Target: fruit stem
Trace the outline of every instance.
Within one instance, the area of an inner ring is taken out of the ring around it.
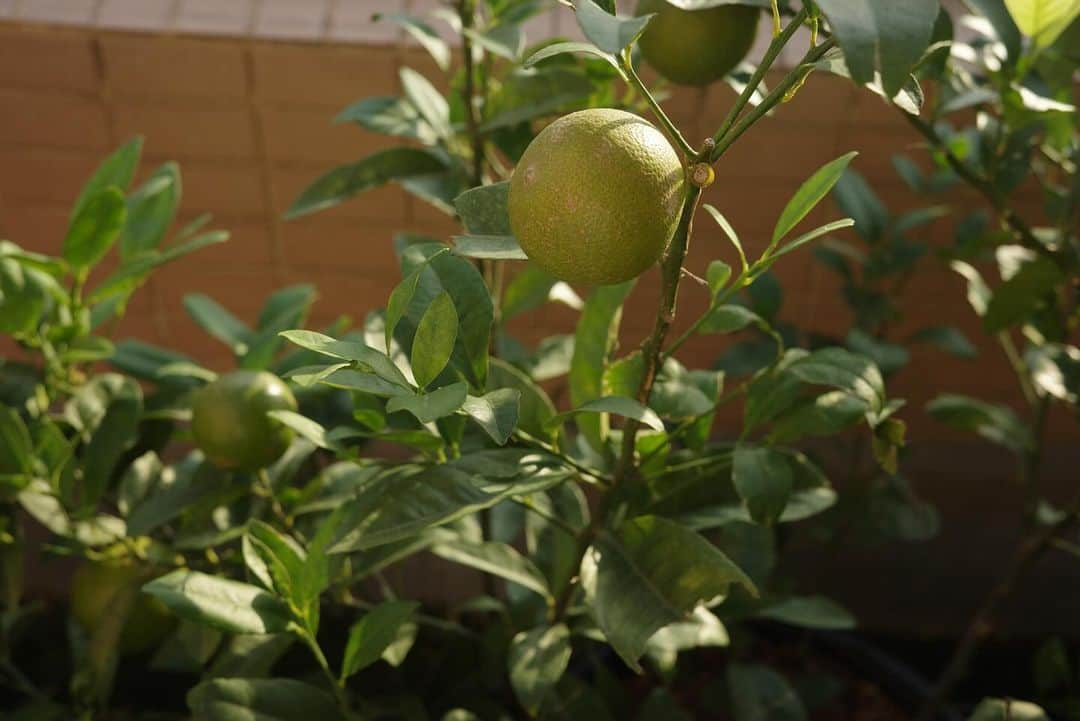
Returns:
[[[714,142],[719,144],[722,138],[729,132],[741,113],[750,101],[778,56],[807,17],[808,13],[805,8],[797,13],[786,28],[774,36],[760,63],[713,137]],[[714,148],[714,154],[710,156],[710,160],[714,160],[719,157]],[[777,23],[779,15],[774,15],[774,19]]]
[[[721,137],[716,137],[716,143],[709,160],[714,162],[750,127],[774,107],[789,97],[789,91],[804,81],[811,66],[837,44],[835,38],[830,37],[819,45],[809,50],[799,64],[783,78],[779,85],[751,111],[734,125]]]
[[[699,158],[699,154],[686,140],[647,88],[634,69],[629,49],[625,49],[620,56],[620,64],[626,74],[628,83],[643,96],[671,141],[688,160],[695,161]]]

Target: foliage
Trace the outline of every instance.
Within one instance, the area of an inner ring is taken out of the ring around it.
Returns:
[[[87,633],[68,624],[72,674],[41,689],[13,655],[39,612],[20,597],[27,523],[46,528],[49,554],[128,562],[147,572],[143,591],[165,604],[179,622],[146,660],[150,668],[188,674],[190,713],[211,721],[251,718],[568,719],[638,715],[626,699],[624,674],[650,670],[656,682],[639,717],[688,718],[668,686],[678,679],[679,657],[744,638],[730,653],[720,705],[735,718],[805,718],[812,704],[785,675],[754,658],[754,618],[805,628],[849,628],[854,618],[829,598],[802,595],[777,567],[776,551],[796,527],[838,505],[838,492],[802,440],[860,433],[877,465],[869,477],[897,489],[889,520],[903,537],[921,535],[897,466],[904,441],[902,402],[887,396],[885,379],[906,362],[905,348],[886,335],[899,301],[891,286],[911,273],[923,250],[913,231],[939,215],[937,208],[892,216],[849,168],[854,152],[833,160],[793,189],[761,254],[751,258],[721,208],[698,205],[712,168],[750,127],[797,94],[812,71],[840,73],[916,114],[923,98],[910,73],[948,73],[937,39],[946,22],[936,1],[820,0],[801,9],[771,3],[776,33],[759,66],[749,68],[726,120],[700,149],[690,145],[638,74],[636,44],[650,17],[618,17],[610,0],[576,0],[573,10],[588,42],[528,41],[522,26],[535,14],[572,9],[540,0],[464,0],[426,16],[382,15],[417,39],[446,75],[447,94],[411,68],[401,70],[401,96],[361,99],[337,118],[391,138],[386,148],[328,171],[300,194],[287,215],[297,219],[392,182],[464,226],[452,242],[403,233],[394,242],[402,280],[353,332],[346,318],[318,332],[303,328],[315,289],[302,285],[274,292],[252,326],[202,294],[185,297],[184,309],[247,370],[266,370],[289,380],[300,408],[267,413],[296,436],[282,457],[265,468],[227,472],[187,444],[192,392],[217,376],[183,354],[135,341],[113,343],[108,330],[153,268],[224,238],[194,224],[167,237],[179,197],[179,170],[169,163],[128,193],[140,153],[137,140],[108,157],[77,198],[60,258],[0,243],[0,325],[26,356],[3,362],[0,465],[3,614],[0,671],[33,718],[117,718],[118,639],[131,598]],[[935,144],[935,161],[977,179],[1011,233],[969,232],[953,262],[1004,248],[1006,273],[993,292],[974,280],[972,295],[993,334],[1021,326],[1029,346],[1020,356],[1035,401],[1075,403],[1075,350],[1066,341],[1075,313],[1054,304],[1075,271],[1075,192],[1075,135],[1062,119],[1064,100],[1024,85],[1032,72],[1046,82],[1056,27],[1021,25],[1038,40],[1017,46],[985,76],[959,73],[933,101],[931,122],[913,119]],[[635,350],[620,347],[620,321],[637,282],[580,290],[528,263],[509,227],[506,182],[532,138],[554,117],[590,106],[651,113],[681,158],[689,176],[675,232],[659,263],[661,285],[653,330]],[[828,239],[817,255],[841,274],[857,320],[846,338],[805,340],[776,320],[781,297],[770,269],[786,256],[854,224],[863,250]],[[422,555],[483,574],[484,592],[448,610],[403,599],[388,572]],[[1038,148],[1056,233],[1022,225],[1006,202]],[[757,333],[750,359],[726,357],[720,369],[688,369],[676,356],[690,337]],[[718,223],[733,247],[714,259],[700,287],[680,288],[694,221]],[[528,347],[514,331],[549,302],[577,313],[574,331]],[[761,80],[803,26],[815,37],[803,58],[769,92]],[[669,339],[679,293],[707,292],[707,310]],[[951,417],[980,430],[1004,414],[952,401]],[[831,192],[849,217],[808,229],[802,223]],[[951,131],[944,116],[973,104],[991,106],[974,130]],[[951,329],[930,328],[913,337],[965,355],[970,346]],[[735,403],[743,423],[736,437],[713,434],[716,412]],[[461,64],[430,25],[445,22],[462,40]],[[101,282],[90,272],[110,252],[120,261]],[[570,404],[559,408],[548,392],[556,382],[568,388]],[[1000,44],[978,41],[971,50],[988,58]]]

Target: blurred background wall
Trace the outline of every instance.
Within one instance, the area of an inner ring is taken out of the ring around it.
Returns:
[[[311,324],[318,327],[345,312],[356,319],[383,303],[398,277],[390,240],[397,231],[421,232],[446,240],[457,229],[453,221],[392,186],[373,191],[332,210],[288,223],[280,215],[306,184],[336,164],[354,160],[395,142],[352,126],[330,124],[337,111],[362,96],[398,94],[397,68],[409,64],[441,87],[446,84],[435,64],[388,23],[371,23],[371,12],[422,11],[438,5],[434,0],[0,0],[0,235],[35,251],[59,252],[71,204],[83,181],[108,151],[137,133],[145,136],[143,176],[166,159],[179,161],[183,175],[183,221],[209,211],[233,239],[165,268],[137,297],[116,337],[135,337],[183,350],[218,370],[231,366],[229,352],[194,326],[179,304],[184,293],[204,292],[250,321],[271,289],[286,284],[310,282],[320,289]],[[913,361],[890,385],[890,395],[907,398],[911,446],[904,468],[921,493],[942,507],[944,533],[932,543],[854,549],[814,562],[811,585],[848,600],[871,627],[953,629],[977,601],[1013,540],[1020,494],[1011,484],[1011,458],[997,448],[951,433],[922,414],[923,403],[942,389],[1012,403],[1020,398],[1005,360],[979,329],[959,278],[931,260],[906,289],[907,318],[896,334],[929,324],[955,324],[980,348],[979,360],[959,360],[930,349],[916,349]],[[855,148],[861,152],[854,165],[895,213],[930,202],[913,197],[891,166],[892,155],[909,149],[922,162],[915,137],[900,116],[871,94],[836,78],[814,75],[795,99],[749,133],[725,157],[706,199],[729,217],[751,252],[765,242],[778,213],[799,183],[826,161]],[[804,253],[786,259],[776,267],[785,291],[783,318],[811,330],[842,334],[851,323],[835,276]],[[703,138],[719,124],[734,95],[726,84],[702,90],[675,89],[667,106],[690,138]],[[1075,423],[1057,417],[1050,425],[1047,468],[1050,484],[1075,484],[1080,452]],[[633,347],[649,329],[658,283],[655,274],[645,276],[624,319],[624,347]],[[1080,585],[1068,565],[1051,563],[1030,583],[1029,598],[1069,597]],[[717,226],[700,219],[688,265],[698,273],[715,257],[733,258]],[[1016,630],[1037,631],[1078,625],[1070,608],[1036,616],[1024,612],[1022,592],[1012,618]],[[554,309],[532,316],[518,330],[526,341],[572,329],[573,314]],[[532,21],[529,40],[576,33],[571,12],[561,9]],[[709,366],[725,346],[725,339],[710,336],[687,345],[687,363]],[[688,283],[681,298],[682,325],[705,305],[706,292]],[[924,227],[923,236],[938,247],[950,243],[955,216]],[[1040,196],[1022,190],[1018,203],[1037,217]],[[880,576],[886,566],[896,581],[870,588],[858,579]],[[825,203],[807,222],[824,223],[839,212]],[[950,197],[956,205],[976,207],[978,201],[961,193]],[[720,429],[736,428],[738,415],[727,414]]]

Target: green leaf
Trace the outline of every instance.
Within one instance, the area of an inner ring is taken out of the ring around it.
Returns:
[[[454,199],[454,206],[468,232],[473,235],[482,235],[507,236],[511,235],[507,205],[510,182],[504,182],[476,187],[466,191]]]
[[[138,425],[143,411],[143,395],[140,386],[133,380],[117,374],[110,373],[97,376],[79,390],[66,407],[65,414],[70,419],[77,418],[83,435],[88,441],[83,452],[82,475],[80,490],[79,507],[89,509],[94,507],[107,489],[117,465],[136,441]]]
[[[178,569],[143,586],[143,590],[161,601],[177,616],[199,623],[203,623],[230,633],[253,634],[279,633],[288,630],[291,622],[288,608],[280,599],[254,586],[186,569]]]
[[[635,284],[631,281],[623,284],[597,287],[587,300],[576,328],[574,349],[569,377],[571,402],[574,406],[580,406],[603,395],[603,371],[616,344],[623,303]],[[607,432],[606,419],[602,416],[594,419],[579,419],[578,426],[593,449],[601,449]]]
[[[347,107],[335,117],[334,123],[354,123],[367,130],[389,136],[415,139],[426,145],[434,145],[438,139],[434,131],[420,115],[414,106],[406,99],[389,96],[378,96],[365,98]]]
[[[150,179],[128,197],[126,222],[119,246],[121,258],[126,261],[140,254],[159,247],[175,217],[181,193],[181,181],[179,167],[170,161],[157,169]]]
[[[387,412],[392,413],[400,411],[406,411],[412,414],[422,423],[428,423],[453,414],[463,406],[466,401],[468,393],[468,385],[462,381],[451,385],[442,387],[427,393],[415,395],[398,395],[391,398],[387,403]]]
[[[966,262],[955,260],[949,263],[949,267],[967,280],[967,300],[977,315],[985,316],[991,297],[991,292],[978,270]]]
[[[545,271],[531,264],[521,269],[506,286],[501,305],[502,317],[504,321],[519,314],[539,307],[548,301],[561,303],[579,312],[583,307],[584,303],[572,288],[566,283],[558,280]]]
[[[511,642],[508,658],[508,665],[511,684],[520,703],[531,715],[536,715],[544,699],[552,690],[565,672],[571,657],[570,633],[566,626],[560,623],[553,626],[541,626],[526,632],[518,633]]]
[[[1063,344],[1048,343],[1043,345],[1030,347],[1023,357],[1029,370],[1032,381],[1038,391],[1076,407],[1080,393],[1080,351],[1077,347]]]
[[[854,226],[855,224],[854,220],[850,218],[845,218],[835,221],[833,221],[810,231],[797,237],[772,254],[771,260],[774,261],[787,254],[796,250],[821,237],[842,229]]]
[[[462,33],[469,37],[476,44],[489,52],[512,62],[519,62],[521,54],[524,49],[525,37],[519,24],[515,22],[503,22],[489,27],[482,32],[473,28],[465,28]]]
[[[446,100],[442,95],[424,76],[408,67],[402,67],[399,72],[401,84],[406,97],[416,109],[420,115],[433,130],[437,138],[445,140],[449,138],[452,132],[450,125],[449,106]]]
[[[907,75],[898,91],[891,93],[886,90],[882,84],[880,73],[874,73],[872,81],[862,82],[864,87],[911,115],[919,115],[925,99],[921,85],[914,75]],[[839,48],[831,48],[815,63],[815,67],[845,78],[853,78],[852,74],[848,67],[845,53]],[[840,2],[848,2],[851,0],[836,0]],[[853,0],[860,3],[864,0]]]
[[[124,227],[127,213],[123,193],[115,187],[108,187],[86,200],[73,217],[63,244],[62,255],[74,268],[81,270],[94,265],[100,261],[117,239]]]
[[[285,214],[286,219],[293,219],[334,206],[360,193],[385,184],[390,181],[443,171],[447,167],[444,158],[432,151],[420,148],[398,147],[377,152],[360,161],[338,167],[321,176],[300,195]]]
[[[732,476],[736,491],[746,504],[751,516],[756,522],[766,525],[772,525],[782,516],[793,488],[793,475],[785,455],[770,447],[752,447],[741,443],[735,447]]]
[[[0,477],[31,473],[34,449],[32,439],[24,421],[14,408],[4,405],[0,405]]]
[[[575,6],[578,23],[586,37],[602,51],[613,55],[617,55],[640,36],[653,15],[630,18],[623,18],[607,12],[591,0],[576,0]]]
[[[1055,289],[1065,281],[1064,275],[1054,261],[1044,257],[1039,257],[1022,264],[1016,272],[999,286],[994,289],[987,305],[983,321],[985,329],[991,333],[1001,331],[1025,321],[1043,305],[1048,302],[1048,297],[1053,295]]]
[[[200,721],[309,721],[315,719],[330,721],[344,721],[344,717],[333,697],[316,687],[288,678],[259,679],[237,678],[219,678],[204,681],[190,690],[186,699],[194,718]]]
[[[849,630],[855,628],[856,622],[851,613],[830,599],[820,596],[811,596],[807,597],[791,597],[764,607],[756,615],[797,627],[828,630]]]
[[[416,382],[422,388],[426,388],[443,370],[449,362],[458,335],[458,314],[449,292],[443,291],[432,301],[418,323],[413,342],[410,360]]]
[[[809,354],[794,361],[787,367],[786,371],[806,383],[825,385],[848,391],[866,401],[871,410],[878,412],[884,408],[886,401],[884,382],[879,369],[868,359],[840,348],[827,348]]]
[[[521,248],[517,239],[510,235],[456,235],[452,238],[455,245],[454,250],[455,254],[464,257],[481,259],[502,260],[528,260],[528,257]]]
[[[547,600],[554,601],[545,576],[533,562],[510,545],[493,541],[478,543],[463,541],[452,541],[431,546],[430,551],[435,555],[455,563],[476,569],[488,574],[499,577],[535,592]]]
[[[122,485],[131,499],[127,511],[127,530],[131,537],[146,535],[184,513],[206,499],[210,499],[221,494],[223,489],[223,476],[211,464],[182,462],[171,467],[171,471],[141,478],[137,475],[125,476]],[[134,465],[129,470],[129,474],[147,471]],[[131,487],[132,482],[143,489],[135,499],[137,488]]]
[[[781,443],[790,443],[809,436],[816,437],[824,437],[833,435],[860,422],[865,416],[867,406],[865,401],[845,391],[832,391],[820,395],[806,402],[798,404],[791,410],[781,415],[775,420],[772,432],[769,437],[772,442]]]
[[[571,69],[560,65],[529,70],[518,70],[505,76],[498,93],[490,103],[492,108],[490,116],[480,127],[481,132],[512,128],[544,116],[558,114],[561,109],[575,109],[585,103],[595,89],[594,80],[588,75],[575,68]]]
[[[338,340],[324,334],[305,330],[290,330],[279,333],[282,337],[303,348],[325,356],[358,363],[372,370],[378,377],[404,388],[411,388],[410,384],[401,371],[386,355],[360,342]]]
[[[1005,4],[1021,33],[1033,39],[1036,49],[1044,49],[1053,44],[1057,39],[1080,15],[1080,0],[1005,0]]]
[[[451,62],[451,52],[449,46],[431,26],[419,18],[403,14],[393,13],[387,14],[377,13],[372,18],[377,21],[386,20],[399,25],[429,53],[441,70],[445,71],[449,70]]]
[[[479,424],[488,435],[499,445],[504,445],[516,427],[520,411],[522,391],[512,388],[500,388],[479,397],[468,396],[462,407],[463,411]]]
[[[123,191],[129,186],[136,173],[143,144],[143,137],[136,136],[115,151],[99,165],[92,176],[83,187],[72,211],[72,218],[78,216],[88,202],[110,186]]]
[[[772,245],[776,244],[797,226],[818,204],[830,192],[852,160],[859,153],[850,152],[824,165],[802,184],[782,211],[772,234]]]
[[[732,275],[732,270],[731,266],[724,262],[719,260],[715,260],[709,263],[706,274],[706,279],[711,293],[714,299],[723,289]]]
[[[862,238],[870,243],[874,243],[882,238],[890,222],[889,213],[861,174],[849,168],[843,174],[836,184],[833,191],[833,199],[844,214],[853,218],[856,231]]]
[[[807,721],[808,717],[806,710],[797,693],[780,674],[764,666],[734,663],[728,666],[728,687],[734,713],[734,721]]]
[[[888,2],[877,0],[821,0],[818,5],[829,21],[829,25],[838,38],[853,79],[863,84],[874,80],[875,69],[880,71],[883,86],[890,97],[898,93],[906,81],[914,65],[920,60],[929,45],[940,7],[937,0],[908,0],[904,2]]]
[[[623,76],[623,71],[614,57],[591,43],[581,42],[559,42],[544,46],[523,61],[523,67],[529,68],[547,59],[562,54],[573,54],[582,53],[592,55],[600,58],[611,64]]]
[[[415,290],[407,306],[405,315],[396,325],[396,336],[403,347],[411,347],[413,335],[421,317],[433,299],[444,291],[450,295],[459,315],[458,336],[450,364],[476,387],[483,387],[487,372],[491,331],[494,315],[492,298],[483,278],[472,262],[448,252],[449,248],[441,243],[421,243],[406,246],[402,251],[402,262],[405,272],[421,271]],[[388,327],[392,319],[389,306],[387,319]]]
[[[385,478],[362,487],[353,501],[349,502],[342,528],[348,529],[330,548],[330,553],[345,553],[368,549],[415,536],[426,529],[447,523],[493,505],[512,493],[522,492],[512,484],[496,486],[497,490],[485,490],[473,469],[462,469],[452,463],[430,467],[405,477]],[[551,483],[559,482],[562,476],[551,476]]]
[[[247,353],[253,333],[248,326],[211,298],[203,294],[195,293],[185,295],[183,299],[184,308],[196,323],[211,336],[227,345],[235,355],[242,356]]]
[[[992,404],[973,398],[956,394],[941,394],[926,406],[927,412],[937,420],[955,429],[975,433],[993,442],[1020,453],[1032,447],[1033,441],[1030,429],[1008,406]]]
[[[948,326],[936,326],[923,329],[910,336],[910,342],[918,343],[922,342],[929,343],[946,352],[958,357],[971,359],[977,357],[978,353],[975,347],[961,331],[954,327]]]
[[[708,311],[705,319],[699,328],[700,333],[719,333],[726,334],[742,330],[751,325],[767,328],[768,324],[755,312],[741,305],[726,304],[713,307]]]
[[[745,253],[739,237],[733,227],[724,215],[720,211],[710,204],[704,204],[704,208],[717,223],[721,228],[737,252],[742,270],[746,272],[748,265]]]
[[[982,700],[970,716],[968,721],[1050,721],[1050,716],[1040,707],[1033,703],[1011,699],[1001,699],[989,698]]]
[[[568,419],[584,413],[609,413],[636,420],[650,428],[657,431],[664,431],[664,424],[656,412],[632,398],[621,396],[608,396],[589,401],[575,409],[557,415],[548,422],[549,427],[553,427],[563,423]]]
[[[146,251],[121,264],[117,269],[97,286],[88,297],[90,302],[102,301],[101,305],[94,307],[93,312],[97,313],[109,301],[133,291],[152,270],[204,248],[227,241],[230,237],[227,231],[211,231],[183,241],[162,250]],[[113,315],[94,320],[96,327]]]
[[[513,390],[519,392],[517,420],[516,426],[536,437],[549,436],[547,421],[557,413],[554,405],[545,391],[525,373],[516,367],[500,359],[492,359],[487,387],[490,394],[494,392]],[[502,408],[506,401],[501,401],[496,409],[496,419],[501,427],[505,428],[505,423],[502,419],[508,418],[508,412]]]
[[[665,673],[674,671],[679,652],[705,647],[727,647],[730,643],[730,638],[724,625],[716,615],[703,606],[697,606],[689,619],[676,622],[658,630],[649,640],[646,649],[646,655]]]
[[[408,601],[388,601],[375,606],[350,628],[340,676],[343,680],[380,660],[387,649],[396,639],[402,626],[411,621],[420,603]]]
[[[653,516],[643,516],[624,523],[616,536],[602,535],[590,549],[581,570],[587,600],[598,625],[621,658],[636,670],[641,670],[637,660],[656,631],[682,619],[700,604],[726,595],[731,585],[736,582],[752,593],[757,592],[751,580],[720,551],[704,538],[676,522]]]

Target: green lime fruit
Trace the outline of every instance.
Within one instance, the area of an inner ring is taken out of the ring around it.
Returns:
[[[640,0],[636,10],[636,15],[655,14],[638,42],[644,58],[662,77],[679,85],[704,86],[716,81],[734,69],[748,55],[756,37],[761,9],[752,6],[727,4],[700,10],[684,10],[664,0]]]
[[[508,207],[511,228],[528,258],[561,280],[592,285],[615,284],[634,278],[656,263],[673,236],[684,195],[684,169],[678,156],[663,134],[655,126],[634,114],[614,109],[589,109],[568,114],[544,128],[526,149],[510,180]]]
[[[237,370],[224,374],[194,393],[192,401],[192,433],[196,444],[209,460],[222,468],[253,471],[266,467],[281,457],[293,439],[293,431],[267,414],[274,410],[297,411],[297,401],[288,387],[280,378],[266,371]]]
[[[144,567],[124,562],[87,562],[77,569],[72,580],[70,598],[71,614],[87,634],[93,634],[104,618],[115,612],[115,607],[123,598],[124,594],[135,594],[120,634],[118,650],[121,655],[134,655],[143,653],[158,645],[173,629],[177,620],[161,601],[139,590],[142,585],[154,575]]]

